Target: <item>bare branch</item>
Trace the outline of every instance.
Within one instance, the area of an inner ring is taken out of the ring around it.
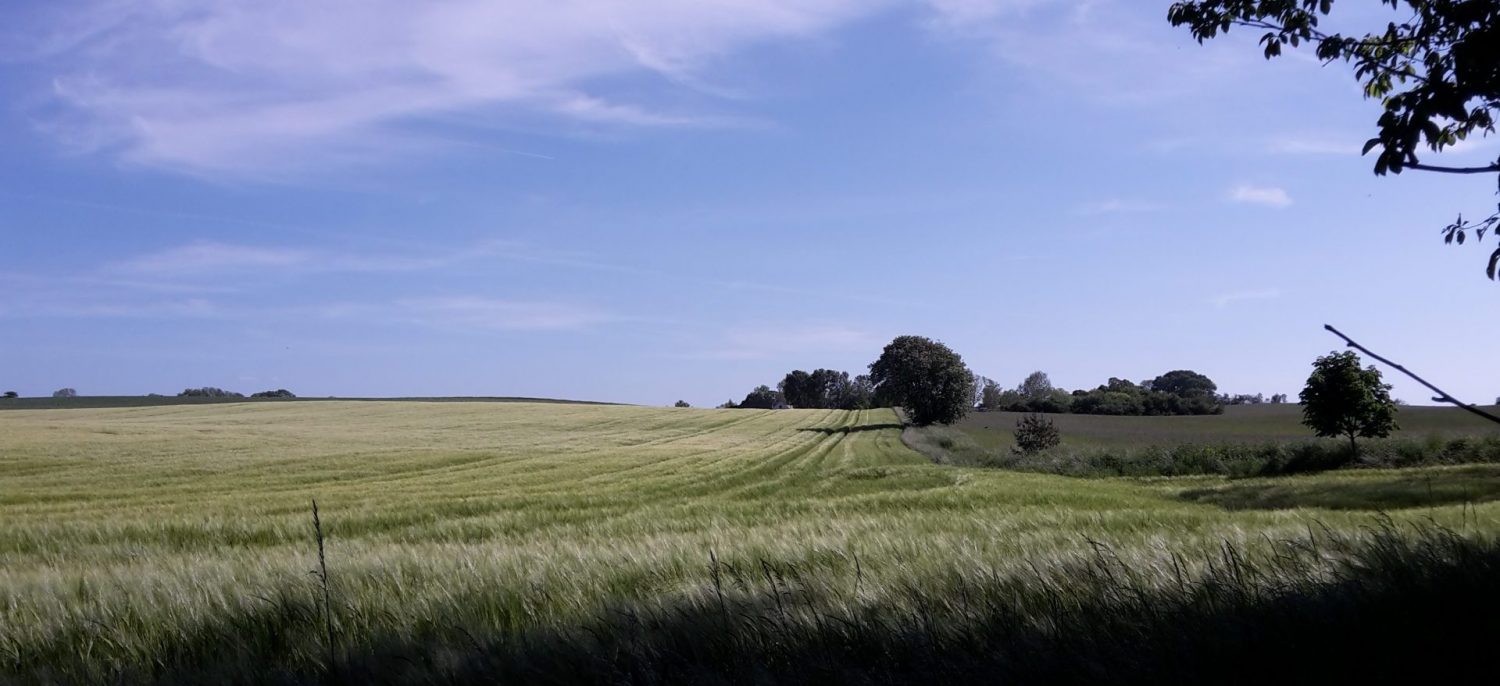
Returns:
[[[1433,172],[1459,174],[1500,173],[1500,164],[1494,164],[1482,167],[1448,167],[1438,166],[1416,163],[1407,163],[1402,165],[1403,169],[1410,169]]]
[[[1434,400],[1454,405],[1500,425],[1500,418],[1482,410],[1473,405],[1464,403],[1410,371],[1403,366],[1379,355],[1362,346],[1332,326],[1325,324],[1325,329],[1344,340],[1348,347],[1354,348],[1404,374],[1415,380],[1438,394]]]

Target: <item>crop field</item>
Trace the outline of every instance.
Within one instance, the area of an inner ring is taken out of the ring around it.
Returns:
[[[1085,479],[937,465],[905,447],[893,412],[698,410],[559,404],[321,401],[0,412],[0,682],[184,681],[192,683],[302,681],[371,669],[389,681],[441,682],[472,673],[528,677],[583,663],[564,656],[531,672],[517,661],[474,667],[474,654],[538,655],[549,635],[621,670],[619,655],[646,651],[599,626],[636,626],[668,607],[712,608],[735,621],[754,610],[774,625],[825,628],[836,606],[846,619],[896,609],[926,618],[975,603],[1027,597],[1005,580],[1040,577],[1109,557],[1151,587],[1223,572],[1215,563],[1283,556],[1277,541],[1302,540],[1318,570],[1335,557],[1318,540],[1365,541],[1379,531],[1426,525],[1481,538],[1500,528],[1500,469],[1490,465],[1327,474],[1281,479]],[[326,545],[327,612],[311,511],[316,498]],[[787,640],[758,639],[756,650],[788,656]],[[724,633],[698,625],[680,640]]]

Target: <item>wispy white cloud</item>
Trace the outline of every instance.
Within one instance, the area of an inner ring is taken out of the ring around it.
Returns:
[[[447,267],[460,262],[485,257],[499,257],[516,246],[502,241],[486,242],[455,250],[425,255],[413,254],[341,252],[337,250],[260,246],[201,241],[129,258],[106,265],[105,273],[164,279],[225,278],[237,275],[385,272],[419,271]]]
[[[1488,155],[1493,156],[1497,149],[1500,149],[1500,138],[1476,136],[1459,141],[1443,150],[1442,154],[1458,156],[1482,153]]]
[[[1276,208],[1284,208],[1292,205],[1292,200],[1286,190],[1279,187],[1246,185],[1240,185],[1232,189],[1228,197],[1230,201],[1238,203],[1259,205]]]
[[[1164,210],[1165,206],[1158,203],[1139,200],[1114,198],[1099,202],[1087,204],[1078,209],[1078,213],[1085,215],[1131,214],[1155,212]]]
[[[1360,155],[1364,140],[1354,136],[1316,135],[1300,135],[1298,136],[1278,136],[1271,139],[1268,144],[1268,148],[1272,153],[1292,155],[1333,155],[1354,157]]]
[[[745,118],[721,113],[708,101],[680,111],[612,97],[598,83],[619,76],[666,76],[668,85],[699,84],[698,74],[734,51],[761,42],[812,36],[877,10],[889,3],[857,0],[609,0],[564,4],[547,0],[454,0],[438,3],[397,0],[220,0],[129,3],[112,0],[79,0],[63,11],[35,15],[5,32],[12,57],[28,57],[54,74],[53,100],[65,107],[40,118],[43,125],[80,148],[112,150],[130,162],[203,174],[273,174],[304,166],[361,163],[436,145],[405,125],[441,115],[471,113],[493,118],[534,112],[573,121],[634,127],[741,126]]]
[[[1210,301],[1216,308],[1223,308],[1238,302],[1273,299],[1281,297],[1283,293],[1279,288],[1262,289],[1238,291],[1225,293],[1214,296]]]
[[[44,294],[39,297],[0,301],[0,318],[35,318],[128,319],[196,319],[223,318],[228,314],[216,303],[204,298],[131,300],[106,301],[96,298],[83,299],[50,297]]]
[[[1244,88],[1240,82],[1257,60],[1252,51],[1204,49],[1185,60],[1179,43],[1185,32],[1167,25],[1163,9],[1133,0],[928,0],[935,17],[931,24],[936,30],[982,45],[1006,65],[1006,76],[1027,75],[1048,92],[1065,92],[1071,96],[1113,104],[1142,105],[1160,109],[1164,103],[1189,99],[1201,100],[1213,88]]]
[[[623,320],[619,316],[582,306],[564,303],[510,300],[468,295],[401,299],[394,303],[394,315],[414,323],[449,329],[507,331],[576,331]]]
[[[110,266],[111,271],[140,275],[165,276],[190,276],[219,274],[230,271],[276,269],[295,267],[308,264],[312,256],[308,251],[206,242],[200,242],[127,259]]]
[[[798,324],[764,325],[737,327],[726,332],[717,347],[683,355],[689,359],[748,360],[775,358],[791,354],[802,354],[865,351],[879,345],[880,340],[864,329],[834,324],[804,325]]]

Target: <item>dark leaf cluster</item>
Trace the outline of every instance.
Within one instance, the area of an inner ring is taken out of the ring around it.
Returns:
[[[1303,406],[1303,423],[1321,437],[1348,437],[1352,453],[1357,453],[1356,437],[1383,438],[1398,428],[1395,421],[1396,405],[1389,395],[1391,386],[1383,382],[1380,372],[1373,366],[1361,369],[1359,356],[1351,351],[1331,353],[1316,359],[1313,365],[1314,369],[1299,397]]]
[[[950,424],[964,416],[972,407],[974,378],[958,354],[940,342],[923,337],[907,335],[898,337],[884,348],[878,360],[870,365],[870,378],[874,385],[876,404],[903,407],[909,421],[919,426],[934,424]]]
[[[1060,433],[1051,419],[1039,414],[1032,413],[1024,416],[1018,420],[1014,435],[1016,447],[1021,453],[1029,455],[1041,452],[1058,446],[1061,441]]]
[[[188,388],[177,394],[180,397],[200,397],[223,398],[244,398],[243,394],[214,387],[203,387],[201,388]]]
[[[296,398],[295,394],[285,389],[278,389],[254,393],[249,397],[256,398]]]
[[[1424,148],[1437,153],[1476,134],[1483,136],[1493,133],[1500,110],[1500,3],[1493,0],[1380,0],[1398,15],[1381,30],[1348,35],[1323,29],[1322,22],[1332,13],[1332,0],[1200,0],[1172,4],[1167,19],[1175,26],[1186,26],[1200,43],[1238,26],[1263,31],[1260,42],[1267,59],[1279,56],[1285,46],[1312,45],[1316,56],[1325,63],[1342,62],[1351,66],[1367,97],[1382,102],[1376,136],[1366,142],[1363,153],[1375,152],[1374,171],[1378,176],[1410,169],[1459,174],[1500,173],[1500,158],[1482,167],[1453,167],[1423,163],[1420,154]],[[1442,230],[1446,242],[1463,244],[1470,232],[1480,241],[1500,224],[1499,205],[1494,213],[1476,221],[1460,217]],[[1500,248],[1490,255],[1486,275],[1495,280],[1500,257]]]
[[[1125,379],[1111,377],[1107,383],[1091,390],[1076,390],[1072,392],[1053,387],[1043,372],[1033,372],[1014,390],[1002,390],[996,385],[985,388],[981,407],[986,410],[1034,413],[1065,413],[1107,415],[1192,415],[1219,414],[1223,412],[1224,397],[1216,395],[1217,385],[1206,376],[1189,370],[1175,370],[1138,384]]]

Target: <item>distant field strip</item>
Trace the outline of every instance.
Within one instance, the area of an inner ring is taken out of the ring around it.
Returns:
[[[1351,531],[1373,520],[1358,510],[1253,509],[1242,495],[1228,509],[1223,479],[1086,480],[935,465],[904,446],[892,412],[693,410],[557,404],[330,402],[258,403],[0,412],[0,675],[63,664],[71,677],[97,678],[211,643],[232,660],[254,661],[271,652],[295,666],[321,659],[315,624],[290,609],[316,607],[309,502],[318,499],[326,532],[338,630],[348,649],[393,634],[440,642],[464,632],[488,635],[578,622],[616,604],[700,593],[710,582],[709,552],[736,570],[771,562],[875,600],[951,574],[990,574],[1094,554],[1098,544],[1150,563],[1171,551],[1209,551],[1226,539],[1253,546],[1269,537],[1301,535],[1314,522]],[[1500,505],[1463,503],[1401,510],[1396,519],[1427,519],[1459,528],[1500,529]],[[1278,504],[1353,489],[1380,474],[1307,477],[1311,494],[1277,492]]]

